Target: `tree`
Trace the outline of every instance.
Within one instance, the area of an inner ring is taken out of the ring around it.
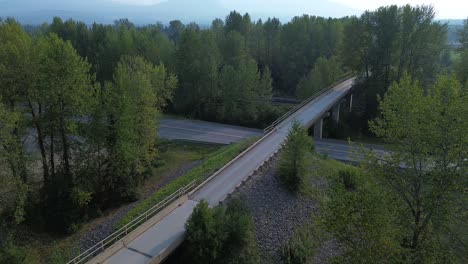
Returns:
[[[439,76],[434,86],[425,91],[420,85],[406,74],[399,83],[393,84],[381,102],[382,116],[371,123],[371,129],[378,136],[395,145],[387,159],[377,161],[376,157],[366,166],[376,175],[381,175],[382,182],[392,190],[395,196],[399,198],[399,202],[402,209],[399,216],[403,234],[401,242],[404,248],[409,249],[407,258],[416,263],[438,263],[450,256],[450,249],[440,245],[454,243],[452,239],[443,235],[446,231],[451,229],[451,223],[462,209],[457,201],[466,195],[463,190],[467,183],[463,174],[466,169],[466,162],[468,138],[468,122],[465,117],[468,113],[468,104],[466,91],[462,90],[460,84],[451,76]],[[442,242],[442,239],[448,239],[448,242]],[[465,222],[460,224],[467,226]]]
[[[70,43],[62,40],[56,35],[52,33],[45,37],[41,37],[38,41],[35,51],[37,55],[36,85],[28,91],[26,104],[31,115],[35,132],[42,157],[42,162],[44,182],[43,195],[41,204],[48,228],[55,231],[68,232],[74,232],[83,215],[89,202],[92,191],[78,184],[77,179],[78,172],[81,165],[77,159],[82,151],[81,147],[84,139],[80,130],[80,121],[89,114],[92,106],[95,102],[93,94],[94,90],[92,85],[93,79],[89,74],[90,66],[86,61],[79,56]]]
[[[398,239],[399,230],[396,224],[396,207],[392,202],[393,198],[389,192],[375,181],[372,181],[372,175],[363,175],[359,169],[355,168],[347,168],[339,171],[338,177],[334,178],[330,183],[329,196],[325,199],[323,211],[317,222],[318,226],[330,233],[343,247],[343,253],[333,260],[338,263],[398,263],[398,258],[401,254],[401,250]]]
[[[151,167],[151,163],[157,155],[156,149],[157,119],[159,112],[171,99],[177,84],[175,76],[167,74],[164,65],[154,66],[140,57],[133,57],[123,56],[115,71],[113,84],[106,84],[103,96],[103,106],[106,110],[108,131],[106,135],[108,158],[107,170],[101,183],[99,192],[104,204],[130,199],[134,199],[134,192],[136,187],[140,182],[145,172]]]
[[[336,57],[334,57],[328,60],[321,57],[316,61],[312,70],[305,76],[300,80],[296,90],[296,97],[301,99],[305,99],[315,94],[321,90],[325,88],[334,82],[343,75],[340,65]]]
[[[176,46],[178,46],[179,41],[181,33],[182,33],[185,27],[183,23],[182,22],[178,20],[173,20],[175,21],[170,21],[169,26],[168,30],[167,28],[169,38],[173,41]]]
[[[37,74],[38,82],[36,87],[30,91],[28,104],[38,136],[38,141],[44,142],[48,136],[50,143],[50,168],[52,178],[57,172],[62,175],[67,186],[71,186],[73,182],[74,171],[72,167],[72,154],[78,142],[76,118],[87,114],[89,107],[93,102],[93,90],[91,85],[92,79],[89,74],[90,65],[76,53],[71,44],[60,39],[54,33],[49,36],[39,39],[37,47],[38,61]],[[55,154],[60,158],[61,168],[54,166]],[[57,144],[56,149],[53,144]]]
[[[313,150],[314,147],[312,139],[308,136],[307,131],[304,129],[299,121],[295,121],[291,127],[281,154],[279,173],[282,180],[288,189],[292,191],[298,191],[303,183],[305,171],[305,158],[307,153]]]
[[[177,90],[174,107],[176,111],[200,118],[214,118],[216,105],[219,96],[218,85],[218,74],[221,58],[216,42],[214,34],[207,31],[201,32],[191,29],[186,29],[181,36],[179,47],[176,53],[176,61],[177,73],[180,85]]]
[[[26,92],[33,84],[32,71],[34,68],[34,64],[31,53],[32,45],[32,41],[28,35],[17,22],[8,18],[5,22],[0,21],[0,101],[8,114],[17,117],[9,124],[4,126],[9,127],[11,135],[10,140],[6,140],[2,142],[2,149],[8,158],[9,169],[15,178],[20,178],[25,184],[28,180],[26,154],[23,150],[23,139],[26,133],[26,121],[23,115],[25,111],[21,105]]]
[[[194,209],[190,217],[187,221],[185,225],[187,231],[188,253],[187,258],[190,262],[195,263],[259,263],[258,253],[255,242],[252,221],[248,210],[243,203],[238,200],[231,200],[228,205],[210,209],[206,201],[202,200]]]
[[[219,87],[222,95],[221,100],[221,104],[219,114],[220,119],[232,122],[240,122],[242,119],[244,123],[257,121],[259,112],[271,98],[271,79],[269,69],[265,70],[262,75],[259,71],[255,62],[252,58],[245,61],[241,61],[237,67],[231,66],[225,66],[220,74]]]
[[[14,171],[24,160],[17,160],[23,157],[17,154],[22,149],[22,145],[18,145],[17,140],[13,132],[16,128],[21,117],[19,113],[10,111],[0,102],[0,120],[2,121],[0,125],[0,142],[3,142],[0,146],[0,165],[3,169],[0,173],[0,184],[3,186],[4,190],[11,190],[14,197],[13,204],[8,204],[7,200],[2,206],[0,213],[10,217],[14,220],[13,223],[18,224],[25,220],[25,211],[26,203],[30,189],[27,180],[21,177],[21,175]],[[12,213],[9,216],[8,213]]]
[[[458,32],[460,41],[462,44],[462,46],[460,50],[461,53],[459,59],[456,63],[455,67],[455,71],[459,81],[462,82],[460,83],[466,87],[464,88],[468,87],[468,19],[464,20],[464,25],[462,29]]]

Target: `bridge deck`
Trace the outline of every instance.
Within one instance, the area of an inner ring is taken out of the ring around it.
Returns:
[[[343,82],[309,103],[278,125],[276,129],[242,157],[219,173],[218,176],[211,180],[191,196],[188,202],[170,213],[146,232],[130,243],[129,248],[123,248],[104,263],[151,263],[150,255],[154,260],[161,254],[166,255],[173,245],[168,244],[180,243],[184,235],[183,231],[185,222],[188,218],[194,206],[202,199],[207,200],[211,206],[215,206],[229,194],[259,166],[270,156],[277,150],[286,137],[294,119],[299,121],[306,126],[310,126],[320,118],[345,96],[350,91],[354,78]]]

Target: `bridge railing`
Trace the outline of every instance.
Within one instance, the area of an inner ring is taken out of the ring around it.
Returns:
[[[104,251],[118,241],[137,228],[149,219],[154,216],[175,201],[184,195],[190,192],[196,185],[196,179],[194,181],[179,189],[149,209],[133,219],[133,220],[110,235],[94,245],[71,260],[66,263],[69,264],[76,264],[85,263]]]
[[[270,132],[271,131],[278,125],[301,108],[309,103],[318,97],[326,92],[340,83],[345,81],[351,78],[352,76],[351,74],[347,74],[341,77],[341,78],[325,88],[316,93],[299,104],[297,105],[282,116],[273,122],[271,125],[264,129],[265,134]]]

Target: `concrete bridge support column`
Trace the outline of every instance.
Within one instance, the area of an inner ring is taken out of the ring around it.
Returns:
[[[321,119],[317,121],[314,125],[314,137],[317,138],[322,138],[323,132],[323,118],[321,118]]]
[[[349,112],[352,112],[353,100],[353,96],[352,92],[349,96]]]
[[[340,117],[340,113],[341,103],[339,103],[333,107],[332,110],[332,119],[337,122],[339,122]]]

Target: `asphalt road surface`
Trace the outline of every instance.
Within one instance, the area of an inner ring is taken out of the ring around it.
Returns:
[[[168,246],[180,241],[184,234],[181,230],[183,230],[185,221],[190,215],[195,205],[202,199],[206,200],[211,206],[215,206],[229,194],[275,152],[285,140],[294,118],[305,125],[310,126],[321,117],[347,94],[351,88],[354,79],[349,79],[333,88],[306,105],[284,121],[266,137],[265,137],[257,144],[242,156],[224,169],[214,178],[193,194],[185,204],[168,214],[164,219],[153,226],[143,234],[127,245],[128,248],[123,248],[116,254],[104,262],[107,263],[151,263],[151,257],[158,256],[167,250]],[[162,232],[155,232],[158,230],[165,230]],[[146,235],[150,233],[154,235]]]
[[[254,136],[263,136],[263,131],[258,129],[254,129],[237,126],[221,124],[203,121],[185,119],[163,118],[159,122],[159,136],[168,139],[177,139],[202,142],[218,144],[228,144],[235,143]]]
[[[194,120],[184,119],[164,118],[160,120],[159,136],[170,140],[174,139],[216,144],[229,144],[238,142],[253,136],[263,136],[263,131],[259,129],[254,129],[237,126]],[[315,150],[320,154],[325,154],[330,158],[342,161],[355,161],[363,156],[359,154],[362,150],[360,144],[354,144],[350,145],[348,142],[344,141],[329,139],[314,139],[315,145]],[[362,146],[368,150],[370,149],[383,154],[383,149],[379,146],[366,144]]]

